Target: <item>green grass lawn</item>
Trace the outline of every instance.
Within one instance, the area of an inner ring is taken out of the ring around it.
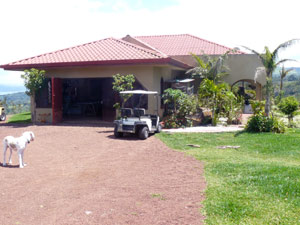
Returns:
[[[31,113],[29,112],[24,112],[26,113],[15,114],[11,116],[8,120],[8,123],[31,123]]]
[[[184,133],[172,134],[162,133],[157,136],[171,148],[186,152],[205,163],[205,176],[207,183],[206,196],[203,213],[206,215],[206,224],[300,224],[300,129],[290,129],[284,134],[262,133],[258,134],[240,133],[192,133],[188,134]],[[241,146],[237,149],[218,149],[217,146],[230,145]],[[200,145],[200,148],[193,148],[186,145],[191,144]]]

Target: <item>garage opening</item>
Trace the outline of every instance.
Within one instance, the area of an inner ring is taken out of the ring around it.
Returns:
[[[115,97],[112,88],[113,78],[79,78],[77,79],[73,78],[71,79],[63,79],[62,83],[63,113],[63,120],[75,120],[86,119],[90,118],[97,119],[105,121],[113,121],[115,118],[115,109],[112,107],[115,103]]]
[[[115,120],[116,116],[116,111],[114,107],[115,103],[121,101],[119,94],[113,91],[112,88],[113,78],[55,78],[49,79],[47,78],[43,86],[36,96],[36,108],[42,109],[43,108],[47,109],[52,108],[52,123],[55,124],[64,121],[93,121],[91,122],[100,121],[104,121],[111,122]],[[125,107],[142,107],[148,110],[148,98],[144,96],[133,96],[126,102]],[[134,89],[146,90],[137,80],[134,84]],[[139,101],[139,104],[135,103]]]

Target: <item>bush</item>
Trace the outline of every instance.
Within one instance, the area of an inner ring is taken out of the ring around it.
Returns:
[[[245,129],[248,132],[267,132],[284,133],[285,131],[285,127],[282,121],[279,121],[277,118],[273,117],[269,117],[259,114],[258,114],[251,117],[248,122]]]
[[[288,116],[289,123],[289,127],[292,127],[293,122],[293,118],[295,113],[297,110],[299,106],[299,102],[297,100],[294,96],[288,96],[290,97],[283,98],[279,104],[278,105],[279,108],[281,112]]]
[[[196,100],[194,96],[190,95],[188,95],[180,90],[176,90],[170,88],[165,90],[163,96],[164,102],[166,105],[165,117],[163,119],[164,125],[166,128],[170,128],[187,127],[192,126],[192,121],[189,117],[195,113],[196,109]]]
[[[250,100],[250,102],[253,112],[254,115],[260,114],[262,115],[264,113],[265,101],[252,100],[251,102]]]
[[[188,127],[192,126],[192,121],[186,118],[181,118],[173,114],[168,116],[167,116],[163,118],[164,129],[165,128],[179,128]]]

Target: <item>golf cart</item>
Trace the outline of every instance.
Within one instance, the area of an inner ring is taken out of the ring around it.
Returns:
[[[152,115],[146,114],[144,108],[121,108],[121,119],[113,121],[115,125],[114,132],[114,136],[117,138],[122,137],[124,133],[129,133],[136,134],[140,139],[144,140],[148,138],[150,134],[156,133],[160,133],[162,129],[160,122],[159,124],[158,107],[158,93],[154,91],[133,90],[131,91],[123,91],[119,93],[121,94],[146,95],[154,95],[157,101],[156,108],[156,115]]]
[[[5,121],[6,120],[6,116],[4,107],[0,106],[0,121]]]

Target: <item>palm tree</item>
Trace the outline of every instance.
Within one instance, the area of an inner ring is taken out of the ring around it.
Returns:
[[[218,109],[220,109],[223,104],[224,106],[226,101],[229,97],[230,98],[235,96],[228,96],[231,94],[233,95],[233,93],[228,91],[230,90],[229,85],[225,83],[216,84],[214,81],[207,78],[205,78],[201,83],[201,84],[198,91],[198,97],[199,105],[202,106],[206,107],[210,109],[212,113],[212,125],[215,127],[219,116]]]
[[[219,83],[224,76],[228,75],[228,68],[225,64],[226,59],[228,58],[228,54],[235,51],[231,50],[224,53],[224,54],[217,57],[209,57],[208,55],[204,55],[204,59],[203,59],[198,56],[194,54],[191,54],[194,58],[198,65],[195,67],[187,71],[186,73],[192,75],[192,77],[196,77],[204,79],[206,78],[215,82],[215,83]]]
[[[283,80],[289,73],[290,72],[294,69],[291,68],[286,70],[284,66],[283,66],[280,71],[280,92],[282,91],[283,85]]]
[[[266,45],[265,50],[263,53],[259,53],[256,51],[245,46],[242,46],[246,49],[250,51],[258,56],[263,65],[263,70],[259,71],[264,73],[266,77],[266,100],[265,109],[265,113],[269,118],[269,116],[271,109],[271,100],[272,80],[272,74],[278,65],[287,61],[291,61],[293,59],[282,59],[278,61],[278,55],[280,51],[281,50],[285,49],[290,46],[296,43],[300,39],[293,39],[279,45],[272,53]]]

